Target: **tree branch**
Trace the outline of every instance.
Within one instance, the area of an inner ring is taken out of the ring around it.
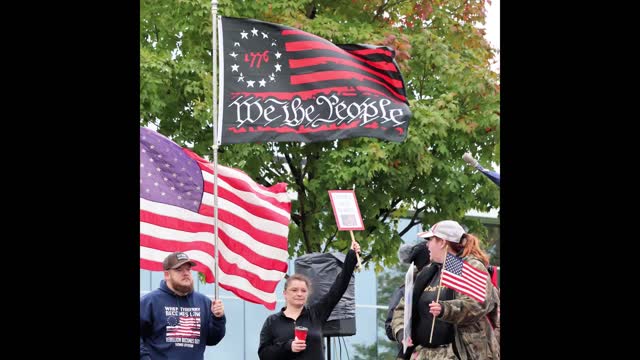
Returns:
[[[283,175],[272,168],[270,166],[267,170],[273,174],[277,177],[279,178]]]
[[[378,215],[376,216],[379,220],[378,219],[378,224],[380,223],[384,223],[384,222],[389,215],[391,211],[397,204],[393,204],[396,200],[392,201],[392,202],[392,206],[388,207],[389,208],[380,209]],[[378,225],[374,225],[366,229],[366,237],[367,237],[378,228]]]
[[[337,228],[336,230],[332,236],[326,241],[324,248],[322,251],[322,253],[325,253],[328,249],[330,242],[331,244],[336,237],[338,232]]]
[[[394,211],[396,207],[403,199],[397,198],[391,201],[390,206],[384,209],[380,209],[379,213],[376,217],[379,218],[378,224],[379,223],[385,224],[384,223],[392,212]],[[407,187],[406,192],[410,192],[417,178],[415,175]],[[377,229],[378,225],[376,225],[367,230],[367,236]],[[420,223],[419,221],[416,223]]]
[[[363,266],[363,267],[372,259],[372,255],[371,253],[361,257],[361,262]]]
[[[380,5],[376,11],[372,21],[375,21],[381,17],[386,10],[402,3],[408,0],[399,0],[395,2],[384,2]]]
[[[414,226],[418,224],[423,223],[419,220],[415,220],[420,216],[418,215],[426,209],[426,205],[422,207],[417,209],[416,210],[412,218],[407,226],[400,232],[399,231],[399,236],[402,236],[407,232]]]
[[[298,227],[301,227],[301,218],[300,214],[291,214],[291,218]]]
[[[384,0],[383,0],[381,4],[376,11],[373,18],[372,17],[372,22],[373,22],[377,21],[380,16],[384,13],[384,8],[385,10],[386,4]]]
[[[298,198],[300,218],[300,222],[298,225],[301,230],[303,238],[303,242],[308,253],[312,252],[311,243],[306,230],[306,218],[307,216],[305,207],[306,203],[306,193],[304,184],[302,176],[303,176],[296,166],[294,166],[293,161],[288,151],[284,151],[285,158],[293,176],[295,182],[298,186],[299,190],[298,194]]]
[[[310,4],[310,8],[309,6],[306,13],[306,17],[310,19],[314,19],[316,15],[316,8],[315,4]]]
[[[427,75],[427,65],[425,61],[423,75],[421,78],[420,83],[419,99],[423,99],[423,91],[424,83]]]

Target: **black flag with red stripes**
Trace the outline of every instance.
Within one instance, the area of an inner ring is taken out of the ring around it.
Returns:
[[[409,109],[403,79],[394,60],[395,53],[391,48],[368,45],[336,45],[323,38],[286,26],[249,19],[220,17],[220,86],[222,99],[218,132],[220,144],[293,141],[311,142],[358,137],[370,137],[399,142],[406,138],[411,113]]]

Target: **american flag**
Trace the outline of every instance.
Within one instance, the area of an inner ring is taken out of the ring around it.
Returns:
[[[167,318],[166,335],[168,337],[183,337],[200,338],[200,316],[171,316]]]
[[[400,142],[406,138],[411,115],[402,76],[394,59],[395,51],[387,47],[355,44],[337,45],[318,36],[290,27],[256,20],[221,17],[219,31],[221,77],[219,122],[219,144],[274,141],[293,141],[312,142],[364,136]]]
[[[213,165],[190,150],[182,148],[156,131],[140,127],[140,268],[149,270],[162,271],[162,260],[170,253],[176,251],[185,252],[197,265],[193,270],[203,272],[208,283],[214,282],[214,226]],[[285,183],[279,183],[268,188],[258,184],[242,171],[218,165],[219,285],[247,301],[262,304],[273,311],[276,303],[275,288],[287,271],[288,247],[288,236],[291,206]]]
[[[485,301],[487,278],[488,280],[488,273],[479,270],[470,265],[469,263],[454,255],[447,253],[444,268],[442,272],[442,285],[446,286],[454,290],[467,295],[480,302]]]

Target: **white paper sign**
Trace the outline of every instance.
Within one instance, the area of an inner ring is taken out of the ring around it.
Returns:
[[[404,329],[403,348],[403,352],[406,352],[407,348],[407,344],[406,343],[407,339],[411,337],[411,320],[412,308],[413,282],[413,278],[415,266],[412,261],[405,276],[405,293],[404,300],[405,298],[404,313]]]
[[[354,190],[328,190],[335,217],[338,230],[364,230],[364,227]]]

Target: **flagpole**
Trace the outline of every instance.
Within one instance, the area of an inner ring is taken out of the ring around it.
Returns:
[[[446,243],[445,250],[445,259],[443,263],[442,268],[440,272],[440,278],[437,293],[436,303],[440,302],[439,301],[439,298],[442,287],[442,273],[445,268],[446,261],[448,252],[448,243]],[[436,318],[436,316],[433,316],[433,318],[430,336],[429,341],[431,344],[435,324]]]
[[[217,0],[212,0],[212,74],[212,93],[213,107],[212,111],[213,117],[213,148],[214,170],[214,234],[215,258],[214,271],[215,285],[214,298],[215,300],[219,299],[219,281],[218,270],[219,258],[218,235],[218,157],[217,120],[217,98],[216,94],[217,84],[217,8]]]

